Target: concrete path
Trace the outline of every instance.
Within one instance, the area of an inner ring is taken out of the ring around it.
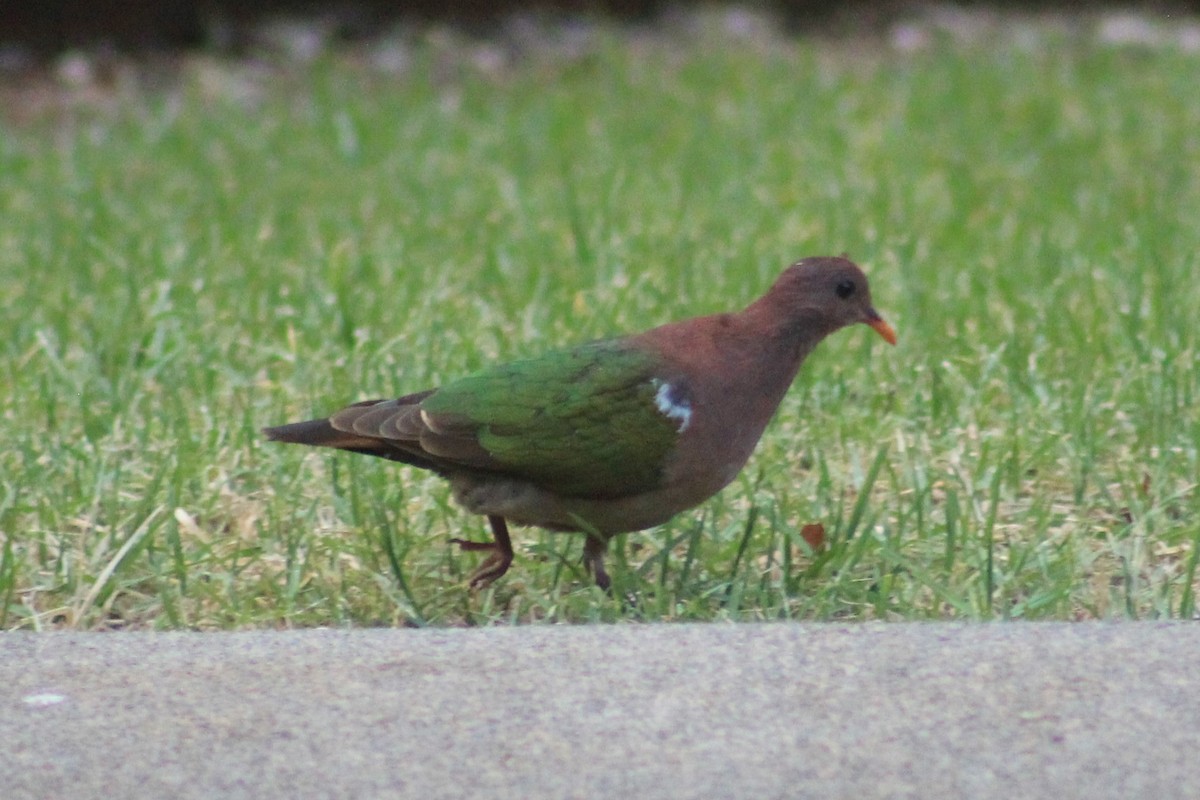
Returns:
[[[645,625],[444,630],[383,630],[213,634],[0,634],[0,798],[708,798],[1200,798],[1200,626],[1193,624],[860,625]]]

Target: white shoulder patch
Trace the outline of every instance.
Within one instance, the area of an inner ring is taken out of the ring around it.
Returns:
[[[657,410],[668,418],[679,423],[677,432],[682,433],[689,427],[693,413],[691,405],[685,393],[678,390],[676,386],[668,382],[654,379],[652,383],[658,388],[654,400]]]

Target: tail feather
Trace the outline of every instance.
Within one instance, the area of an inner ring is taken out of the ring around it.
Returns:
[[[262,431],[269,441],[346,449],[355,449],[380,444],[370,439],[335,429],[327,417],[265,428]]]
[[[262,432],[269,441],[338,449],[378,457],[409,464],[416,467],[441,472],[439,466],[432,460],[424,457],[419,453],[404,449],[383,439],[360,435],[335,428],[327,417],[263,428]]]

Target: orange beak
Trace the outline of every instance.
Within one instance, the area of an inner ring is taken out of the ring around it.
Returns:
[[[866,323],[871,327],[886,341],[893,346],[897,343],[897,337],[894,330],[878,313],[871,309]]]

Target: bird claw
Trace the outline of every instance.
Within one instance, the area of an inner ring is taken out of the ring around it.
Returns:
[[[469,587],[473,590],[483,589],[505,574],[513,562],[514,555],[504,518],[488,516],[496,539],[492,542],[482,542],[457,538],[451,538],[450,542],[457,545],[464,551],[491,551],[491,553],[469,578]]]
[[[472,551],[495,550],[497,545],[493,542],[482,542],[457,538],[450,538],[450,543],[458,545],[462,551]]]
[[[591,573],[597,586],[605,592],[609,592],[611,588],[611,580],[604,566],[604,556],[607,549],[607,540],[597,537],[589,536],[585,543],[583,561],[586,570]]]
[[[611,591],[611,579],[602,564],[594,564],[592,570],[594,579],[597,586],[606,593]]]
[[[493,551],[472,574],[469,580],[469,587],[473,590],[479,590],[485,588],[505,574],[511,565],[513,558],[512,554],[503,552],[493,544],[487,544],[481,547],[463,547],[464,550],[478,550],[489,549]],[[452,540],[461,547],[464,542]],[[484,543],[472,542],[466,544],[479,545]]]

